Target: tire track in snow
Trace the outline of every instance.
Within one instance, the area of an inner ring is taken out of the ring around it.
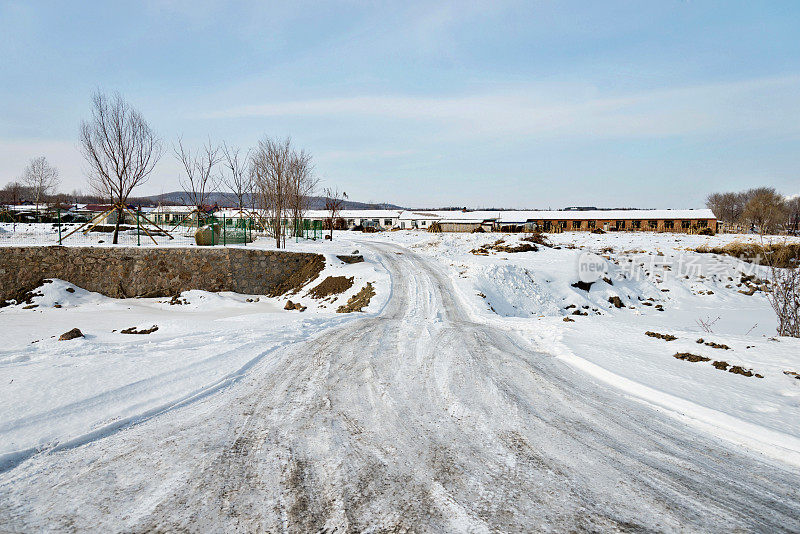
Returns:
[[[134,531],[226,531],[351,532],[594,530],[800,531],[799,472],[708,436],[593,380],[532,346],[514,334],[469,321],[448,279],[412,251],[377,244],[372,246],[392,276],[392,294],[381,313],[331,329],[314,341],[287,346],[276,352],[269,366],[257,365],[237,387],[82,448],[34,459],[16,470],[14,484],[0,478],[0,490],[17,504],[0,510],[22,526],[55,525]],[[180,472],[148,507],[91,523],[103,509],[128,510],[136,493],[153,489],[142,478],[103,475],[120,470],[137,476],[136,461],[153,469]],[[81,513],[43,513],[35,505],[68,493]],[[170,446],[161,463],[151,458],[166,444]],[[91,469],[71,471],[88,457],[93,461]],[[84,500],[78,490],[91,488]]]

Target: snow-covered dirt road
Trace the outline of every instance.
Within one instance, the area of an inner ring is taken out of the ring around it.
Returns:
[[[312,340],[283,347],[258,363],[240,382],[216,394],[76,448],[37,455],[0,475],[0,525],[9,530],[350,532],[604,530],[711,531],[800,531],[800,473],[795,469],[707,435],[590,378],[507,331],[470,320],[448,279],[425,258],[399,246],[372,244],[392,278],[392,295],[381,313],[334,327]]]

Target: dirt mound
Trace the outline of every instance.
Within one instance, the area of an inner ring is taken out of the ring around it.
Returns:
[[[321,299],[333,295],[341,294],[351,288],[353,285],[354,277],[336,276],[329,276],[319,284],[310,290],[306,295],[317,299]]]
[[[297,294],[303,286],[317,278],[325,266],[324,256],[316,255],[309,255],[309,259],[303,266],[282,282],[275,287],[267,296],[276,297],[285,294]]]
[[[347,304],[339,307],[336,313],[343,313],[360,312],[369,305],[371,299],[375,294],[375,292],[372,283],[368,282],[366,286],[348,300]]]

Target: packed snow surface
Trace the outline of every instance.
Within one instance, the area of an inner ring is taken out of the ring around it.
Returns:
[[[356,282],[344,299],[370,280],[378,293],[365,315],[334,315],[330,303],[310,301],[306,314],[284,311],[282,299],[196,292],[183,295],[190,304],[172,306],[157,299],[111,300],[56,280],[43,286],[35,309],[0,309],[0,322],[12,333],[0,356],[0,375],[15,391],[4,388],[0,425],[6,454],[0,477],[0,523],[12,530],[187,531],[449,531],[453,532],[602,530],[715,531],[800,529],[798,397],[800,381],[782,372],[800,366],[798,340],[774,337],[775,320],[762,291],[750,292],[741,275],[764,278],[765,272],[732,258],[697,254],[686,249],[735,238],[647,234],[561,234],[548,236],[556,247],[478,255],[469,252],[503,238],[506,245],[519,245],[520,235],[395,232],[378,234],[337,233],[337,242],[290,243],[291,249],[326,253],[326,275],[353,272]],[[587,290],[574,287],[581,255],[588,251],[607,257],[607,272]],[[368,260],[363,264],[336,264],[333,255],[358,250]],[[749,377],[713,368],[718,359],[763,375]],[[62,342],[50,337],[78,325],[88,336]],[[160,327],[148,335],[120,335],[121,327]],[[677,351],[711,358],[697,363],[672,358]],[[644,335],[647,330],[677,337],[672,342]]]

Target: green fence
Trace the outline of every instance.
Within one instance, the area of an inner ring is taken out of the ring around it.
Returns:
[[[276,237],[269,223],[254,217],[233,217],[206,215],[202,214],[171,221],[154,220],[146,213],[139,210],[132,210],[120,221],[117,244],[130,246],[179,245],[197,245],[195,234],[204,229],[210,246],[247,245],[259,237]],[[99,214],[80,214],[54,209],[50,211],[34,214],[21,214],[10,211],[0,211],[0,244],[112,244],[116,223],[116,214],[96,218]],[[282,237],[287,240],[292,239],[296,241],[322,239],[324,233],[322,221],[284,219],[281,226]]]

